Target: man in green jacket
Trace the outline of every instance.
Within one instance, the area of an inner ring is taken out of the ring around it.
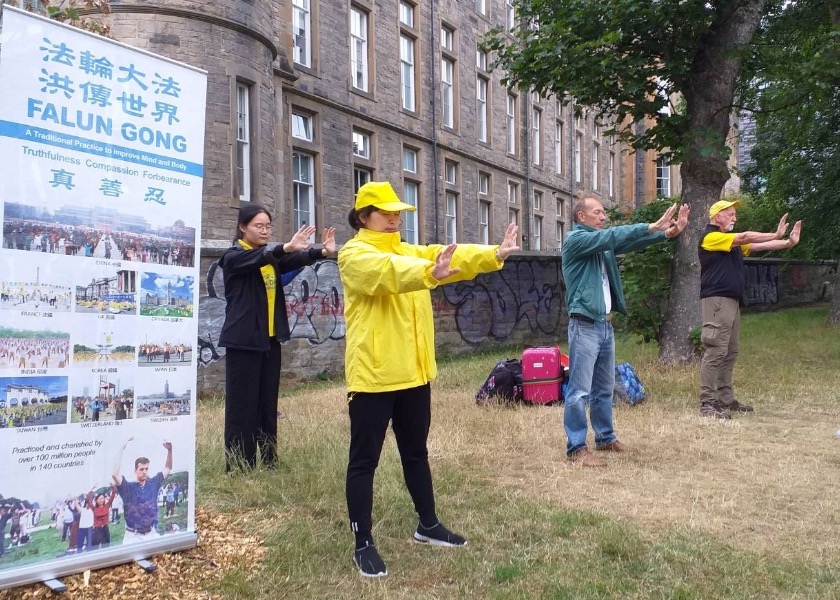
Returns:
[[[562,269],[566,290],[566,304],[569,315],[568,329],[570,377],[564,405],[564,425],[567,437],[567,457],[587,467],[605,466],[605,462],[589,452],[586,442],[588,428],[586,405],[590,406],[590,418],[595,437],[595,450],[619,452],[626,450],[614,433],[612,415],[615,353],[614,334],[611,323],[612,311],[626,312],[621,280],[615,256],[676,236],[686,227],[689,213],[688,205],[681,205],[676,220],[677,204],[673,204],[656,222],[619,226],[603,229],[607,217],[601,202],[593,197],[583,197],[573,205],[574,223],[562,246]]]

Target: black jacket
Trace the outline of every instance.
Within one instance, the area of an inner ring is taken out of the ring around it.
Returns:
[[[263,277],[260,269],[266,265],[272,265],[276,272],[276,293],[274,311],[275,340],[282,342],[290,340],[290,332],[283,289],[280,283],[280,274],[313,264],[322,257],[321,249],[312,248],[283,254],[282,245],[270,250],[267,246],[246,250],[238,243],[234,243],[219,259],[218,264],[222,268],[226,301],[225,320],[219,339],[219,346],[246,350],[265,351],[270,349],[268,330],[268,301]]]

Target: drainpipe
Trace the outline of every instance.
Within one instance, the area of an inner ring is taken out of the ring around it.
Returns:
[[[574,195],[575,191],[575,183],[577,175],[575,169],[575,152],[577,136],[575,121],[575,117],[573,108],[575,104],[569,103],[570,113],[567,122],[571,125],[569,138],[570,150],[569,154],[570,160],[569,164],[570,194],[570,202],[569,211],[571,214],[571,220],[569,227],[573,225],[575,216],[573,213],[573,209],[575,201]]]
[[[432,136],[433,170],[433,193],[434,215],[434,232],[433,241],[435,244],[439,243],[439,208],[440,204],[439,199],[439,160],[437,118],[436,85],[435,87],[436,77],[437,49],[435,43],[436,19],[436,14],[437,0],[432,0],[431,7],[430,45],[432,58],[431,63],[431,83],[430,88],[432,92],[431,104],[432,120]]]
[[[524,99],[523,106],[523,119],[525,132],[524,139],[524,150],[523,154],[525,161],[525,188],[523,198],[523,225],[524,239],[527,240],[526,249],[528,250],[532,249],[532,239],[530,235],[531,227],[531,213],[532,207],[530,202],[532,197],[531,182],[531,143],[530,118],[531,102],[530,91],[525,90],[522,95]]]

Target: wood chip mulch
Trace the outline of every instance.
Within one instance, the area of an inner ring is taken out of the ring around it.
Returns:
[[[246,565],[255,565],[262,561],[266,551],[260,538],[247,535],[227,516],[196,509],[196,528],[198,532],[198,546],[182,552],[155,555],[148,559],[158,567],[154,572],[148,573],[134,563],[130,563],[63,577],[61,581],[68,587],[63,594],[54,593],[41,583],[0,591],[0,600],[62,599],[99,600],[121,599],[142,600],[206,600],[218,597],[206,590],[228,572]]]

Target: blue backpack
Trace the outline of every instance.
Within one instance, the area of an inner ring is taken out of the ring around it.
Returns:
[[[638,376],[632,366],[628,361],[615,366],[615,378],[614,403],[622,401],[630,405],[635,405],[646,399],[646,394],[645,389]]]

